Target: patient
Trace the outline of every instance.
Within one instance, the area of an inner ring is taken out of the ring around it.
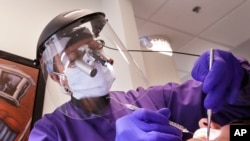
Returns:
[[[233,121],[229,124],[222,126],[219,125],[214,122],[211,122],[211,128],[210,137],[210,141],[230,141],[230,125],[240,125],[238,124],[250,125],[250,121],[248,117],[248,120],[237,120]],[[196,132],[194,134],[193,138],[188,140],[189,141],[207,141],[206,137],[207,135],[207,120],[208,119],[204,118],[199,121],[199,123],[200,129],[196,130]]]

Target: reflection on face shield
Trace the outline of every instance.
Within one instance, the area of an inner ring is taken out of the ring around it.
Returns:
[[[105,67],[110,67],[110,65],[113,65],[113,60],[111,59],[109,59],[103,54],[102,49],[104,45],[104,41],[100,40],[91,40],[89,44],[85,44],[74,50],[69,52],[65,51],[62,53],[61,57],[61,61],[64,65],[64,68],[73,67],[78,67],[79,69],[92,77],[94,77],[97,73],[97,69],[93,67],[94,62],[97,62],[101,64]]]

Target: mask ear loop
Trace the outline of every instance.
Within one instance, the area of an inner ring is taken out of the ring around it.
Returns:
[[[60,86],[62,89],[63,93],[67,94],[68,95],[72,95],[72,93],[70,89],[65,83],[66,80],[67,82],[66,75],[64,74],[55,72],[51,72],[56,75],[57,75],[58,79],[59,77],[59,81],[58,81]]]
[[[65,74],[61,74],[59,78],[60,78],[60,86],[62,87],[62,91],[66,94],[69,95],[73,94],[72,93],[70,89],[66,84],[65,86],[65,81],[67,81],[66,76]]]

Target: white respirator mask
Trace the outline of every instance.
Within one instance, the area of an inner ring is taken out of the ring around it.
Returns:
[[[109,93],[109,91],[115,79],[115,77],[113,73],[108,68],[103,66],[99,63],[95,63],[93,67],[97,70],[97,74],[93,77],[84,72],[78,67],[67,68],[64,73],[65,73],[66,76],[68,81],[69,88],[75,98],[78,99],[103,96]]]

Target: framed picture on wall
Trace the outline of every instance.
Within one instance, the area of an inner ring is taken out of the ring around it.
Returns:
[[[34,66],[32,60],[16,55],[6,52],[0,50],[0,140],[16,141],[19,140],[27,140],[30,132],[36,120],[38,120],[42,115],[42,111],[44,99],[45,85],[44,79],[42,78],[42,74],[39,67]]]

